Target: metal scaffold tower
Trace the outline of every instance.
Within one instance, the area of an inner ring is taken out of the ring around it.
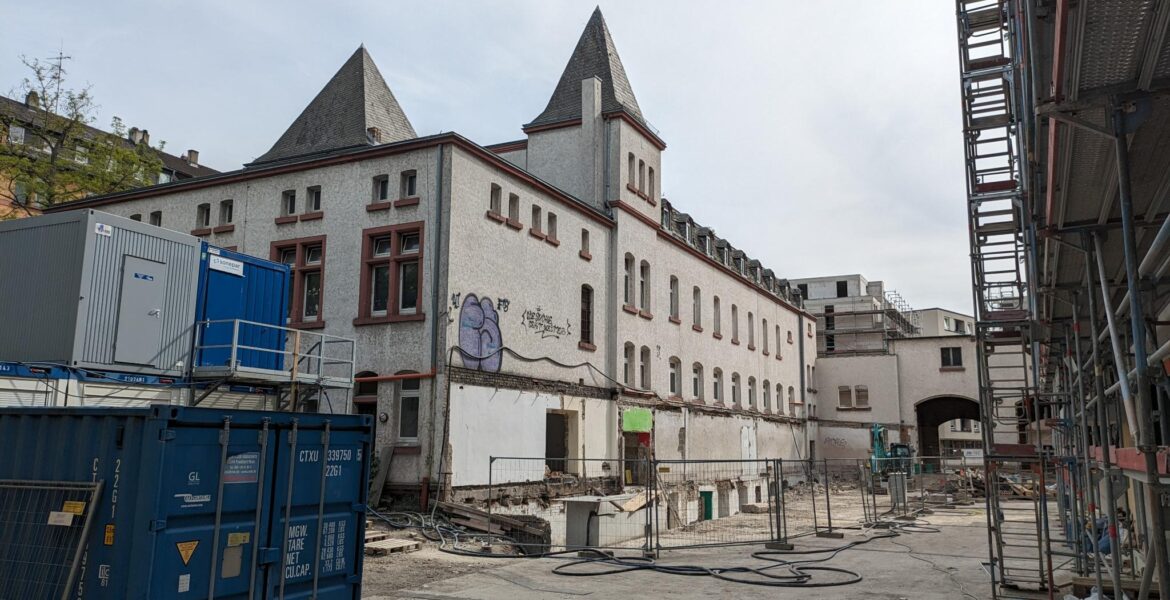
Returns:
[[[1048,482],[1039,412],[1043,404],[1037,392],[1036,300],[1027,237],[1032,234],[1028,205],[1029,183],[1022,164],[1022,130],[1028,126],[1025,76],[1011,1],[999,0],[959,0],[957,13],[965,147],[968,214],[977,339],[977,360],[984,442],[990,557],[990,569],[996,595],[1003,588],[1047,589],[1051,583],[1051,543],[1047,529],[1048,508],[1044,490]],[[1020,490],[1040,490],[1031,500],[1019,500]]]

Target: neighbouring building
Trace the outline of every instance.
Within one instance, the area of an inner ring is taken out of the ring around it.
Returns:
[[[51,114],[46,111],[35,92],[29,92],[23,102],[0,95],[0,154],[27,156],[34,160],[48,159],[48,147],[44,136],[52,136],[57,132],[45,130]],[[152,147],[161,162],[160,171],[149,179],[155,183],[162,184],[215,174],[219,172],[199,163],[199,151],[189,150],[180,157]],[[41,208],[35,195],[23,181],[9,181],[0,173],[0,219],[9,216],[25,216],[39,213]],[[127,146],[143,144],[150,146],[150,131],[134,127],[130,129],[123,141]],[[70,134],[78,139],[102,135],[112,135],[94,127],[84,126],[85,132]],[[70,160],[82,164],[88,161],[85,152],[80,148],[68,150],[74,153]],[[72,165],[70,161],[62,161],[62,165]]]
[[[707,227],[700,226],[661,196],[663,141],[643,116],[600,10],[590,18],[545,109],[525,126],[520,140],[484,146],[455,133],[419,137],[364,47],[354,53],[266,153],[237,171],[74,202],[52,210],[92,207],[201,236],[214,244],[288,263],[293,273],[289,325],[357,339],[359,367],[353,410],[376,415],[378,448],[390,448],[389,489],[406,495],[441,484],[443,493],[481,488],[489,481],[489,457],[533,457],[524,469],[496,474],[496,483],[540,478],[546,470],[585,478],[605,475],[620,458],[806,458],[815,450],[815,433],[806,426],[816,407],[816,316],[802,308],[787,283]],[[626,465],[627,484],[646,476]]]
[[[963,450],[981,449],[978,372],[975,357],[976,344],[971,316],[938,308],[914,310],[902,297],[882,283],[856,274],[791,280],[790,284],[805,297],[804,305],[818,319],[816,381],[821,400],[815,419],[822,457],[861,458],[872,453],[872,425],[883,425],[889,433],[889,441],[911,444],[918,456],[960,456]]]

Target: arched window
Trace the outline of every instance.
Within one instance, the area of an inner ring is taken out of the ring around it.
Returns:
[[[518,194],[509,194],[509,206],[507,218],[513,222],[515,227],[519,228],[520,208],[520,200]]]
[[[732,343],[739,343],[738,332],[739,334],[738,325],[738,308],[734,303],[731,308],[732,328]]]
[[[714,296],[713,301],[713,327],[714,335],[721,336],[721,324],[720,301],[719,296]]]
[[[653,167],[648,167],[648,187],[646,191],[651,200],[658,201],[655,197],[655,171]]]
[[[701,327],[701,291],[698,286],[694,286],[692,295],[693,309],[693,326]]]
[[[631,388],[634,384],[635,350],[634,343],[628,342],[624,344],[623,384]]]
[[[769,380],[764,380],[762,384],[763,408],[764,412],[771,412],[771,386]]]
[[[748,384],[748,404],[749,408],[754,409],[756,408],[756,379],[753,377],[749,377]]]
[[[591,346],[593,343],[593,289],[588,285],[581,285],[581,306],[580,329],[580,342]]]
[[[632,254],[628,253],[625,256],[624,285],[624,304],[630,306],[634,306],[634,276],[635,260]]]
[[[670,396],[681,396],[681,361],[676,357],[669,358],[669,390]]]
[[[734,406],[739,407],[741,403],[740,388],[740,374],[733,372],[731,379],[731,401]]]
[[[764,354],[769,354],[769,333],[767,319],[762,319],[761,324],[761,331],[763,343],[763,347],[762,349]]]
[[[650,312],[650,280],[651,272],[649,262],[642,260],[640,266],[640,307],[643,311]]]
[[[780,333],[780,329],[779,325],[775,325],[775,354],[778,359],[782,357],[782,346]]]
[[[797,408],[793,386],[788,386],[788,394],[789,414],[794,417],[797,416]]]
[[[639,191],[643,191],[646,189],[645,182],[645,164],[644,160],[638,159],[638,179],[637,188]]]
[[[719,368],[715,368],[713,372],[713,388],[712,386],[713,401],[717,404],[721,404],[723,401],[723,371]]]
[[[650,349],[646,346],[642,346],[640,352],[640,384],[642,389],[647,390],[652,389],[651,370],[651,354]]]
[[[692,365],[692,383],[691,396],[693,400],[701,402],[703,398],[703,368],[701,364],[697,362]]]
[[[779,383],[776,386],[776,410],[777,414],[784,414],[784,388],[783,384]]]
[[[633,153],[628,153],[628,185],[632,186],[636,184],[636,174],[635,157]]]
[[[408,441],[417,442],[419,434],[419,408],[421,380],[417,378],[401,379],[397,384],[399,411],[399,441]],[[414,372],[400,372],[399,375],[408,374],[414,374]]]
[[[749,310],[747,324],[748,322],[748,345],[749,349],[753,350],[755,349],[754,334],[755,330],[754,323],[754,317],[753,313]]]
[[[670,316],[673,320],[678,321],[680,309],[679,308],[680,301],[679,296],[679,282],[677,277],[672,275],[669,280],[670,290]]]

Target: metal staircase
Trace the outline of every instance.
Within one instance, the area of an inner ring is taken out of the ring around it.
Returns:
[[[1031,287],[1028,239],[1030,224],[1020,131],[1026,103],[1021,84],[1023,73],[1016,45],[1014,4],[1013,0],[957,0],[958,41],[961,76],[970,245],[976,322],[977,356],[986,473],[990,558],[995,598],[1006,588],[1047,589],[1050,579],[1050,546],[1047,537],[1048,504],[1044,492],[1046,471],[1037,414],[1037,350],[1033,342],[1035,295]],[[1036,490],[1032,499],[1021,491]]]

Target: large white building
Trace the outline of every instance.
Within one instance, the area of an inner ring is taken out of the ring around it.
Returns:
[[[768,269],[677,210],[661,196],[665,142],[647,125],[599,10],[584,31],[544,111],[524,127],[524,139],[485,147],[454,133],[419,138],[364,47],[353,54],[270,149],[241,170],[71,203],[56,210],[92,207],[201,236],[212,243],[288,263],[293,273],[290,325],[357,339],[359,370],[354,409],[378,415],[377,446],[393,448],[388,481],[403,493],[441,484],[443,492],[487,484],[490,456],[549,458],[547,468],[593,477],[611,465],[574,459],[659,458],[799,458],[814,452],[816,435],[806,424],[815,410],[816,318],[796,303],[786,284]],[[636,409],[652,410],[652,429],[639,432],[623,417]]]
[[[886,427],[890,440],[910,444],[919,457],[958,456],[961,450],[983,448],[979,424],[979,385],[975,355],[976,345],[971,316],[938,308],[915,310],[880,281],[871,281],[858,274],[790,280],[793,287],[805,298],[804,307],[818,316],[817,386],[821,400],[815,419],[821,456],[832,458],[863,458],[873,450],[871,429],[874,424]]]

